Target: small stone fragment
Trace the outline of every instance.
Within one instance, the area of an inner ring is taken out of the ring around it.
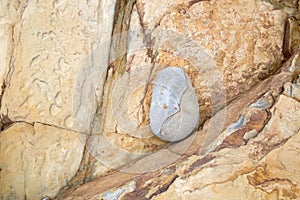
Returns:
[[[245,134],[243,137],[243,139],[248,140],[255,137],[258,133],[257,130],[254,129],[246,133]]]
[[[123,193],[130,192],[134,191],[136,186],[136,182],[135,181],[131,181],[128,185],[123,186],[123,187],[118,189],[114,191],[108,191],[103,194],[101,199],[106,200],[118,200],[125,194]]]
[[[103,197],[104,200],[109,200],[113,199],[114,200],[118,200],[119,198],[126,190],[122,188],[123,189],[116,190],[118,191],[112,192],[110,191],[104,194]]]
[[[274,100],[273,96],[269,93],[266,94],[261,98],[257,101],[251,104],[250,107],[262,109],[267,109],[271,107],[273,105],[274,101]]]
[[[243,125],[244,121],[244,116],[243,115],[238,119],[239,120],[228,127],[228,131],[230,131],[235,130],[239,128]]]

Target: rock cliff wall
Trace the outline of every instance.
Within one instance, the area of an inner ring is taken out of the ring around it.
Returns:
[[[84,2],[63,0],[44,1],[22,0],[3,0],[0,4],[0,109],[1,113],[0,128],[0,199],[40,199],[44,198],[73,199],[216,199],[224,198],[237,199],[300,199],[299,175],[300,163],[299,156],[300,112],[300,60],[299,56],[300,32],[299,2],[295,0],[282,1],[276,0],[227,0],[223,1],[207,0],[172,0],[168,1],[148,0],[89,0]],[[197,97],[200,113],[199,126],[190,137],[176,143],[167,143],[154,136],[149,125],[149,113],[154,80],[157,74],[167,66],[178,66],[189,76]]]

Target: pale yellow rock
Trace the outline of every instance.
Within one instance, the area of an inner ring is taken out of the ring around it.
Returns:
[[[5,81],[7,74],[12,65],[12,59],[13,47],[14,43],[12,37],[13,27],[18,21],[19,20],[22,13],[22,9],[26,3],[22,0],[21,1],[15,0],[3,0],[0,4],[0,59],[0,85],[1,85],[0,89],[0,93],[2,93],[2,91],[8,83],[7,84],[7,80]]]
[[[12,121],[41,122],[55,125],[59,127],[68,128],[78,131],[89,131],[96,109],[97,99],[101,96],[105,73],[108,65],[108,56],[110,36],[113,23],[112,23],[114,11],[114,1],[98,1],[94,0],[89,2],[52,1],[30,1],[22,6],[22,14],[18,22],[14,27],[12,38],[7,38],[8,45],[2,47],[9,52],[1,54],[0,60],[1,64],[5,64],[3,69],[12,68],[6,81],[7,86],[2,101],[1,113],[7,115]],[[8,55],[12,44],[14,51],[12,55],[13,65],[8,67],[9,60],[1,57]],[[5,34],[9,34],[9,30]]]
[[[3,85],[3,82],[6,77],[7,73],[9,68],[7,67],[10,65],[12,49],[12,42],[11,44],[12,38],[12,27],[9,25],[2,25],[0,24],[0,66],[0,85]],[[3,88],[1,86],[0,91],[1,93]]]
[[[32,126],[25,124],[19,124],[11,127],[10,131],[1,132],[0,137],[0,165],[1,170],[0,175],[1,173],[0,186],[0,194],[1,198],[23,199],[25,196],[25,189],[24,182],[25,180],[23,162],[24,162],[23,153],[25,151],[27,142],[26,141],[26,134],[34,135],[34,129]]]
[[[158,25],[164,16],[170,9],[178,4],[183,3],[184,3],[184,0],[171,0],[167,1],[153,0],[152,1],[146,0],[137,0],[139,9],[141,9],[140,11],[142,14],[144,25],[147,31],[152,30]]]
[[[225,93],[229,101],[244,92],[257,82],[275,72],[278,64],[283,60],[282,49],[284,25],[287,13],[266,1],[257,0],[193,1],[176,0],[164,1],[138,0],[133,12],[130,28],[140,30],[136,36],[130,35],[128,46],[130,53],[123,73],[113,75],[113,67],[107,73],[111,36],[113,25],[116,0],[93,0],[78,2],[57,0],[53,1],[29,1],[3,0],[0,5],[0,87],[5,80],[6,86],[1,106],[1,115],[5,115],[13,121],[23,121],[35,124],[16,123],[0,134],[0,193],[2,197],[37,199],[45,196],[54,197],[57,193],[75,174],[79,166],[84,146],[83,136],[70,130],[89,133],[92,127],[97,127],[86,151],[99,162],[93,163],[94,169],[85,166],[81,166],[94,176],[101,175],[112,166],[117,168],[166,145],[153,136],[149,128],[148,107],[151,94],[151,82],[157,73],[167,65],[177,66],[185,70],[190,77],[198,97],[202,123],[226,103]],[[222,199],[230,192],[232,198],[273,198],[277,187],[282,198],[290,190],[294,195],[298,190],[298,159],[291,164],[292,156],[299,155],[294,150],[298,146],[293,136],[299,129],[299,102],[282,95],[276,105],[271,111],[272,117],[266,128],[254,138],[250,138],[246,146],[235,149],[224,149],[214,154],[216,158],[211,165],[200,169],[190,176],[177,178],[167,191],[156,197],[170,199],[191,199],[197,197]],[[255,180],[265,163],[268,168],[275,173],[263,172],[272,178],[282,175],[282,188],[274,181],[269,187],[254,181],[248,184],[248,179]],[[278,149],[278,153],[264,159],[267,153],[290,138],[292,149]],[[103,106],[97,122],[93,121],[99,105]],[[197,160],[201,156],[193,156],[187,163]],[[169,165],[165,162],[155,169]],[[104,85],[108,88],[102,97]],[[291,0],[287,5],[294,5],[295,1]],[[290,171],[296,174],[292,179]],[[40,122],[49,125],[43,125],[34,122]],[[246,194],[240,196],[236,193]]]
[[[85,141],[85,136],[79,133],[53,127],[36,123],[33,126],[25,123],[16,123],[0,134],[0,194],[0,198],[7,199],[7,198],[18,199],[32,199],[40,199],[47,196],[52,198],[58,193],[59,189],[66,185],[69,180],[75,175],[77,171],[82,158]]]
[[[0,24],[14,25],[20,18],[22,14],[24,6],[25,8],[26,6],[26,0],[2,0],[0,6]]]

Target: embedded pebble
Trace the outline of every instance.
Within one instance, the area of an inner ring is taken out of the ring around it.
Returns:
[[[238,121],[232,124],[227,128],[228,130],[229,131],[230,131],[238,129],[243,125],[245,117],[244,116],[243,114],[238,120]]]
[[[104,199],[102,200],[118,200],[122,194],[126,191],[126,189],[122,189],[124,188],[117,190],[113,192],[110,191],[105,193],[102,198]]]
[[[248,140],[257,136],[258,132],[258,131],[254,129],[250,131],[245,133],[243,137],[243,139]]]
[[[159,72],[154,82],[154,86],[152,96],[150,111],[150,126],[152,131],[156,136],[165,141],[171,142],[180,141],[188,136],[197,128],[199,119],[199,111],[197,99],[194,89],[189,78],[182,69],[175,67],[168,67]]]
[[[269,102],[265,99],[261,99],[259,100],[256,102],[255,102],[249,106],[251,107],[263,109],[269,108],[270,106]]]
[[[274,103],[274,99],[271,93],[267,93],[257,101],[251,104],[250,107],[262,109],[266,109],[270,108],[273,104]]]
[[[134,191],[136,187],[136,183],[135,181],[131,181],[128,185],[123,186],[123,187],[118,189],[114,191],[108,191],[103,194],[101,199],[106,200],[118,200],[123,198],[121,196],[128,192],[130,192]]]

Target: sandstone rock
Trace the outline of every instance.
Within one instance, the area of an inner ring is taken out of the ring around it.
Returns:
[[[288,96],[292,97],[300,101],[300,85],[291,83],[286,83],[284,86],[284,94]]]
[[[125,199],[162,198],[172,199],[181,198],[223,198],[227,194],[232,194],[232,198],[298,198],[299,189],[298,178],[298,161],[290,164],[288,154],[297,155],[299,124],[299,102],[282,94],[278,99],[283,83],[292,82],[292,78],[299,70],[299,55],[294,54],[292,65],[273,77],[262,81],[279,70],[282,61],[297,51],[299,40],[297,15],[285,18],[296,10],[296,1],[260,0],[191,1],[175,0],[166,1],[128,0],[69,2],[58,0],[52,2],[5,0],[0,4],[0,53],[1,117],[0,128],[5,129],[0,135],[0,190],[2,197],[35,199],[47,196],[54,197],[63,186],[70,184],[72,193],[63,193],[63,198],[110,198],[121,197]],[[183,141],[175,144],[168,144],[156,138],[151,132],[149,125],[149,113],[153,81],[158,72],[168,66],[177,66],[185,71],[190,78],[198,99],[200,114],[199,125],[214,116],[204,124],[203,128]],[[224,134],[220,145],[210,146],[227,128],[231,129],[230,134]],[[80,187],[74,191],[74,185],[91,180],[97,176],[101,178]],[[258,99],[268,91],[272,92],[273,99]],[[77,132],[90,135],[83,154],[84,137]],[[238,190],[246,196],[234,196]],[[228,108],[219,110],[232,101]],[[252,109],[243,109],[252,104]],[[128,171],[144,174],[129,174]],[[293,147],[288,150],[286,143]],[[258,82],[250,91],[245,93]],[[290,172],[294,172],[294,179]],[[67,155],[70,159],[65,161]]]
[[[242,95],[234,101],[225,110],[227,115],[223,114],[223,110],[219,112],[205,124],[203,129],[196,134],[193,142],[186,145],[191,145],[188,151],[183,154],[179,153],[173,164],[164,165],[161,161],[170,160],[170,154],[165,151],[159,151],[153,156],[147,156],[137,161],[132,162],[128,168],[136,166],[136,173],[140,167],[147,165],[150,171],[151,165],[156,166],[162,164],[161,170],[140,174],[131,174],[123,169],[109,173],[102,177],[84,185],[61,194],[58,198],[80,199],[83,195],[88,198],[99,197],[109,191],[118,191],[123,188],[133,180],[137,183],[134,191],[122,193],[122,199],[141,199],[145,198],[172,199],[181,199],[187,196],[190,198],[205,197],[206,191],[209,198],[210,195],[218,197],[231,194],[234,199],[235,192],[246,188],[247,194],[257,195],[263,197],[272,197],[273,193],[271,195],[254,188],[251,184],[246,181],[248,176],[254,174],[256,169],[263,165],[260,161],[272,151],[284,145],[287,140],[293,140],[294,136],[299,130],[299,102],[288,97],[281,95],[278,100],[275,100],[276,104],[271,109],[271,118],[259,133],[254,138],[250,138],[246,144],[238,147],[228,145],[227,147],[209,154],[199,155],[201,148],[208,148],[203,143],[205,136],[224,128],[219,125],[224,123],[227,129],[235,120],[234,116],[246,107],[254,102],[265,93],[270,95],[269,89],[276,91],[287,81],[291,81],[291,74],[289,77],[284,71],[282,73],[268,79],[259,84],[247,93]],[[170,152],[177,153],[176,151],[185,145],[183,142],[169,146]],[[253,116],[260,109],[255,108],[248,109],[250,113],[244,112],[246,116]],[[211,192],[211,186],[215,188],[220,188],[218,194]],[[295,187],[290,195],[298,194]],[[279,98],[276,93],[272,92],[275,98]],[[118,177],[118,182],[113,181]],[[281,182],[274,186],[276,188]],[[254,127],[258,128],[253,122]],[[228,119],[224,122],[224,118]],[[180,155],[182,159],[178,159]],[[246,117],[246,122],[249,117]]]
[[[81,161],[85,140],[85,136],[79,133],[53,127],[36,123],[32,125],[24,123],[16,123],[0,134],[0,190],[0,199],[40,199],[43,197],[55,197],[59,190],[75,175]]]
[[[101,2],[95,1],[90,1],[83,3],[75,3],[62,1],[48,2],[39,2],[29,1],[22,9],[22,14],[19,21],[14,27],[12,39],[15,43],[13,44],[14,52],[12,56],[13,66],[6,66],[11,68],[10,73],[6,81],[7,86],[2,101],[1,113],[7,115],[14,121],[41,122],[80,131],[89,131],[93,115],[96,111],[97,98],[102,94],[102,87],[108,62],[109,39],[112,27],[114,1],[105,1]]]
[[[156,44],[158,49],[162,51],[170,51],[174,55],[185,59],[197,68],[204,80],[212,84],[221,80],[211,80],[211,74],[204,74],[207,69],[215,70],[210,73],[221,73],[227,97],[229,99],[241,92],[246,90],[260,79],[263,79],[278,68],[278,61],[282,59],[282,54],[280,49],[282,49],[283,31],[286,16],[285,12],[279,10],[275,11],[273,6],[263,1],[233,1],[229,0],[225,2],[215,1],[195,1],[196,3],[192,5],[178,4],[170,9],[165,14],[157,27],[152,33],[152,37],[157,39]],[[200,55],[206,54],[212,63],[206,61],[198,62],[202,59],[195,60],[195,53],[186,51],[180,53],[182,47],[187,47],[186,43],[174,42],[172,38],[180,39],[181,36],[197,42]],[[144,3],[145,5],[143,11],[146,15],[154,12],[148,4],[153,4],[149,1]],[[170,62],[171,56],[162,54],[158,57],[161,62]],[[173,30],[172,35],[166,35],[167,30]],[[266,41],[264,37],[268,37],[271,40]],[[160,5],[156,4],[157,11]],[[154,24],[155,20],[150,22]]]
[[[299,101],[300,101],[300,74],[298,78],[298,79],[295,80],[294,83],[289,82],[284,85],[284,91],[283,93],[287,96],[291,97]]]
[[[300,59],[299,55],[300,51],[300,50],[296,51],[294,55],[291,56],[289,64],[282,68],[282,71],[286,71],[291,72],[295,75],[300,75]]]
[[[0,23],[0,44],[1,42],[0,51],[0,66],[2,66],[0,72],[0,77],[1,87],[0,89],[1,95],[4,88],[5,90],[6,85],[4,81],[8,72],[8,67],[6,67],[10,65],[10,56],[12,52],[12,36],[11,38],[12,32],[12,27],[9,25],[1,25]]]
[[[3,0],[0,7],[0,24],[15,25],[15,23],[17,23],[21,16],[23,12],[23,8],[26,7],[26,1],[24,0],[19,0],[21,1],[15,0]]]
[[[280,8],[284,8],[286,7],[293,8],[297,9],[298,5],[298,1],[296,0],[288,0],[284,1],[276,0],[268,0],[277,7]]]
[[[114,52],[111,67],[107,75],[104,100],[98,118],[100,129],[94,132],[99,135],[102,131],[110,144],[122,147],[124,151],[143,153],[156,150],[164,146],[156,140],[151,139],[148,116],[153,79],[159,71],[167,66],[177,66],[185,71],[190,78],[198,99],[200,114],[199,124],[201,124],[225,105],[239,94],[244,92],[260,80],[266,78],[277,70],[283,57],[282,46],[286,13],[281,10],[274,10],[273,5],[260,1],[256,2],[236,1],[227,0],[226,2],[210,1],[203,1],[195,3],[187,3],[183,1],[171,1],[165,2],[166,6],[162,8],[160,4],[155,1],[138,1],[135,7],[124,7],[124,11],[132,13],[131,18],[126,14],[124,21],[118,20],[125,24],[130,20],[132,27],[116,25],[115,33],[125,32],[129,30],[127,44],[123,42],[117,43],[122,51]],[[125,39],[123,35],[115,36]],[[129,53],[125,54],[128,47]],[[124,139],[119,141],[118,137]],[[228,14],[223,13],[228,10]],[[144,149],[146,146],[151,148]]]
[[[223,197],[234,199],[239,199],[240,197],[236,196],[238,191],[240,191],[239,195],[246,195],[241,198],[251,199],[262,198],[264,199],[273,197],[282,198],[287,195],[298,198],[300,187],[297,177],[291,172],[287,173],[278,171],[283,169],[281,165],[274,166],[268,159],[277,160],[272,154],[281,154],[278,152],[286,152],[288,148],[291,154],[298,154],[299,136],[300,121],[299,102],[284,96],[280,96],[279,100],[272,110],[272,117],[269,122],[258,136],[247,144],[239,149],[228,149],[215,153],[216,158],[206,165],[202,166],[198,172],[185,178],[180,178],[175,181],[166,192],[153,198],[156,199],[164,199],[167,197],[172,197],[172,199],[197,199],[201,198],[219,199]],[[289,165],[289,159],[283,156],[281,161],[283,161],[282,165]],[[273,147],[281,146],[280,149],[273,151]],[[300,168],[297,160],[293,166]],[[285,145],[281,144],[292,137]],[[254,160],[260,163],[255,164]],[[264,168],[268,165],[269,169]],[[289,191],[288,195],[285,191]],[[294,171],[298,173],[298,170]],[[280,191],[279,193],[274,191]]]
[[[153,199],[164,199],[163,197],[175,199],[180,199],[184,198],[195,199],[203,198],[214,199],[228,198],[233,199],[259,199],[257,198],[266,199],[270,198],[279,199],[298,199],[300,190],[299,179],[299,170],[300,162],[298,154],[299,154],[299,142],[300,137],[299,133],[293,136],[288,142],[278,149],[275,150],[268,154],[265,158],[261,160],[257,166],[251,168],[251,165],[245,163],[243,167],[239,167],[233,176],[229,177],[226,177],[224,181],[217,181],[205,185],[201,188],[184,192],[176,191],[173,193],[163,194]],[[227,170],[218,170],[218,168],[214,168],[209,171],[205,171],[202,173],[225,173]],[[208,176],[204,175],[201,180],[204,181]],[[180,184],[187,183],[184,182]]]
[[[12,37],[13,27],[18,21],[19,20],[21,15],[22,15],[22,10],[25,5],[25,1],[21,0],[22,1],[10,0],[3,0],[0,6],[0,44],[1,42],[0,51],[0,67],[1,65],[0,74],[0,83],[1,87],[0,90],[0,94],[2,94],[3,90],[6,87],[7,83],[6,77],[11,65],[12,65],[13,61],[11,57],[12,55],[13,48],[14,42]]]

